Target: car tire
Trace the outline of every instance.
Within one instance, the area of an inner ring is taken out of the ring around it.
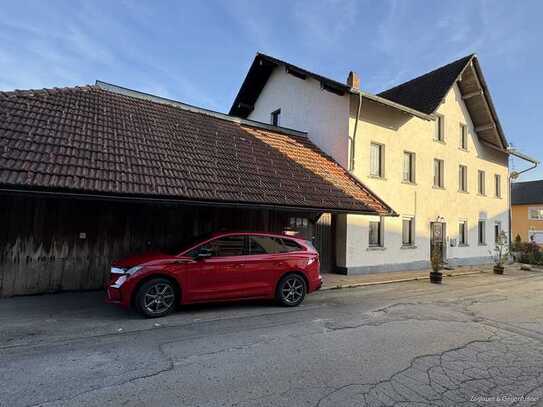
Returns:
[[[276,293],[276,299],[279,304],[289,307],[295,307],[302,303],[305,297],[307,290],[307,285],[304,278],[298,274],[291,273],[282,277],[277,286]]]
[[[176,287],[170,280],[163,278],[155,278],[145,282],[139,289],[136,296],[135,303],[137,310],[147,318],[155,318],[164,316],[170,313],[176,308],[178,297]]]

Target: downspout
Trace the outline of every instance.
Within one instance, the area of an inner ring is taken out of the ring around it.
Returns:
[[[509,154],[526,161],[532,163],[532,166],[519,172],[515,171],[510,174],[508,178],[509,190],[508,205],[509,203],[509,245],[512,246],[512,181],[518,178],[522,174],[532,170],[536,168],[540,163],[539,161],[522,153],[517,150],[512,148],[508,148],[507,151]]]
[[[351,138],[350,159],[349,160],[349,171],[353,173],[355,166],[355,153],[356,139],[358,124],[360,118],[360,114],[362,102],[362,95],[360,91],[357,92],[358,96],[358,105],[357,109],[355,125],[354,126],[353,135]]]

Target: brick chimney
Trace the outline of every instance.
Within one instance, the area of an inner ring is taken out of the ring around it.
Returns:
[[[354,89],[359,90],[360,90],[360,79],[357,73],[353,71],[350,71],[347,80],[347,85]]]

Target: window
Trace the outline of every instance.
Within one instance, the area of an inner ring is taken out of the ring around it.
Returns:
[[[240,256],[244,254],[245,236],[228,236],[214,240],[203,246],[201,246],[196,250],[208,249],[212,252],[214,256],[226,257],[233,256]]]
[[[277,109],[271,113],[271,125],[275,126],[279,126],[280,124],[280,119],[281,109]]]
[[[459,224],[459,233],[458,244],[461,246],[465,246],[468,244],[467,235],[468,230],[467,225],[467,221],[460,221]]]
[[[495,222],[494,231],[494,238],[495,243],[498,243],[500,239],[500,235],[502,230],[501,226],[501,222],[497,222],[499,221]]]
[[[402,221],[402,245],[405,246],[413,246],[414,244],[414,219],[412,218],[404,218]]]
[[[435,140],[439,141],[444,142],[445,139],[444,134],[445,127],[444,125],[445,120],[443,115],[437,115],[436,124]]]
[[[443,188],[444,188],[444,161],[439,159],[434,159],[434,187]]]
[[[534,230],[532,229],[533,230],[529,230],[528,234],[529,236],[529,240],[532,242],[534,242],[540,245],[543,245],[543,231]]]
[[[501,177],[499,174],[495,174],[495,195],[497,198],[501,198]]]
[[[283,239],[284,249],[286,252],[290,252],[304,250],[299,244],[294,241],[290,239]]]
[[[249,236],[249,254],[251,255],[264,254],[281,253],[286,251],[281,240],[281,239],[271,237],[263,236]]]
[[[371,143],[370,158],[370,175],[377,177],[384,177],[384,145],[376,143]]]
[[[300,229],[309,227],[308,226],[308,220],[307,218],[295,217],[290,217],[289,220],[289,226],[294,229],[295,228]]]
[[[530,220],[543,220],[543,207],[530,207],[529,209],[528,216]]]
[[[383,232],[382,228],[383,222],[382,218],[378,221],[369,221],[369,247],[383,247]]]
[[[403,180],[404,182],[415,183],[415,154],[410,152],[404,152],[403,175]]]
[[[460,140],[459,147],[464,150],[467,150],[467,144],[468,140],[467,135],[467,126],[464,124],[460,124]]]
[[[479,170],[478,173],[478,193],[481,195],[485,195],[485,172],[481,170]]]
[[[486,220],[479,220],[478,225],[478,241],[479,245],[486,245]]]
[[[467,167],[463,165],[459,165],[459,191],[463,192],[467,192],[468,191],[467,180]]]

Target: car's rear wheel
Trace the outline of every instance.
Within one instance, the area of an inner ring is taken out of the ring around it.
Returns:
[[[303,303],[307,289],[307,285],[303,277],[297,274],[287,274],[278,283],[276,294],[276,298],[279,303],[285,306],[293,307]]]
[[[175,286],[170,280],[163,278],[155,278],[144,283],[138,290],[136,298],[136,305],[139,312],[141,312],[144,316],[152,318],[165,316],[174,310],[177,302],[177,295]]]

